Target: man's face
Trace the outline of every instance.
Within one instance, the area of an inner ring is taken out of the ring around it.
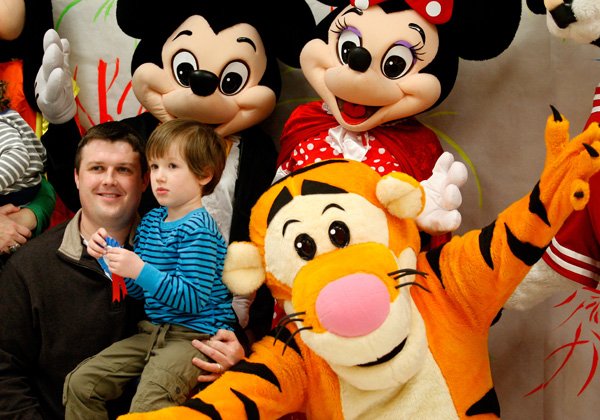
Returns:
[[[142,171],[139,154],[127,143],[123,141],[110,142],[103,140],[91,140],[81,151],[81,161],[79,171],[75,170],[75,181],[78,187],[82,210],[82,223],[93,230],[102,227],[109,229],[123,229],[133,222],[142,194],[147,185],[147,177],[142,177]]]

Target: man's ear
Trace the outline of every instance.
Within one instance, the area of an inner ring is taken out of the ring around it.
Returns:
[[[74,178],[78,191],[79,189],[79,177],[77,168],[75,168],[74,171]]]
[[[146,171],[142,178],[143,187],[143,191],[145,191],[148,186],[150,182],[150,170]]]

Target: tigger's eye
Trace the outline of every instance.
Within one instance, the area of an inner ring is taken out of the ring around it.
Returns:
[[[295,238],[294,245],[295,250],[298,255],[304,260],[309,261],[313,259],[316,253],[317,249],[316,243],[313,238],[306,234],[302,233]]]
[[[342,248],[347,246],[350,241],[350,231],[348,227],[344,222],[338,221],[333,221],[329,227],[328,233],[332,244],[338,248]]]

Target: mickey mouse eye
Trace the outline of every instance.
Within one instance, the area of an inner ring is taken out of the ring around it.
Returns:
[[[294,245],[296,251],[299,256],[304,260],[309,261],[313,259],[316,253],[317,247],[315,242],[312,237],[304,233],[302,233],[295,238]]]
[[[389,49],[382,61],[381,69],[384,75],[390,79],[397,79],[408,73],[412,68],[416,60],[412,48],[406,45],[396,44]]]
[[[331,223],[328,231],[329,237],[333,245],[339,248],[345,247],[349,244],[350,240],[350,231],[347,225],[340,221],[335,221]]]
[[[189,80],[191,73],[198,69],[198,65],[195,56],[187,50],[179,50],[174,56],[172,60],[172,67],[174,76],[177,81],[181,86],[186,87],[190,86]]]
[[[344,64],[348,64],[348,58],[350,51],[356,48],[361,46],[361,38],[353,30],[349,29],[344,29],[341,33],[338,39],[337,46],[339,60]]]
[[[235,95],[245,87],[249,77],[249,70],[246,64],[240,61],[233,61],[226,66],[222,73],[219,88],[222,93],[226,95]]]

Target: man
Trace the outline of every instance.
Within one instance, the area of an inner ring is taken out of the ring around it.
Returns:
[[[65,376],[81,362],[113,343],[132,334],[138,321],[144,316],[141,302],[120,295],[116,278],[111,282],[97,261],[86,253],[85,239],[102,226],[115,240],[131,246],[137,220],[137,210],[142,194],[148,183],[147,166],[139,138],[125,123],[109,122],[91,128],[79,143],[75,158],[75,179],[82,207],[72,220],[56,227],[29,242],[8,261],[0,277],[0,418],[21,419],[42,418],[63,419],[62,395]],[[195,345],[218,363],[194,363],[204,369],[217,373],[239,359],[239,345],[226,338],[210,347],[195,341]],[[209,380],[217,375],[207,375]]]

